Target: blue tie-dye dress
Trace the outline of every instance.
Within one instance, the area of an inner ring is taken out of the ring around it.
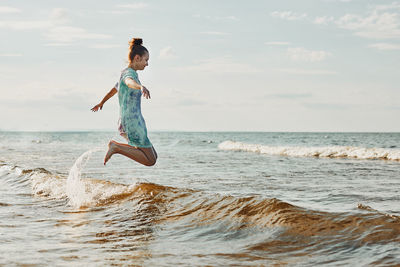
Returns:
[[[120,78],[118,94],[120,107],[120,117],[121,123],[120,130],[122,131],[121,135],[125,134],[128,140],[128,144],[132,146],[139,147],[153,147],[147,135],[147,130],[145,122],[141,112],[141,98],[142,94],[141,90],[133,89],[129,88],[125,83],[125,78],[132,78],[136,83],[141,84],[138,78],[137,72],[131,68],[127,68],[123,70]]]

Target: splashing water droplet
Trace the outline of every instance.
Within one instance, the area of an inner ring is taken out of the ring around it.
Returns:
[[[101,146],[93,149],[89,150],[84,153],[75,161],[74,165],[70,169],[66,184],[66,190],[67,196],[69,200],[69,205],[73,206],[78,208],[83,206],[90,201],[86,193],[85,188],[85,183],[81,180],[81,176],[82,170],[87,163],[91,156],[93,152],[104,150]]]

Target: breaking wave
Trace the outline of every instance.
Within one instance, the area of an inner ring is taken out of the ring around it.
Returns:
[[[170,223],[183,220],[189,225],[208,225],[226,221],[226,232],[246,228],[282,228],[286,234],[307,237],[342,237],[341,243],[345,239],[363,243],[390,242],[400,242],[400,220],[399,216],[382,213],[362,204],[358,206],[360,213],[336,213],[311,210],[293,205],[275,198],[245,197],[238,197],[207,193],[194,190],[171,187],[150,183],[140,183],[128,185],[115,183],[98,179],[84,178],[74,185],[83,187],[82,195],[75,194],[75,199],[72,203],[75,209],[82,210],[132,201],[132,205],[141,205],[145,203],[158,223]],[[33,195],[55,199],[68,200],[70,196],[67,189],[67,182],[72,176],[64,177],[53,173],[43,168],[29,169],[23,169],[15,166],[3,165],[0,169],[1,177],[11,176],[22,181],[29,180]],[[260,244],[252,249],[260,249]]]
[[[297,157],[310,157],[333,158],[346,158],[376,160],[381,160],[400,161],[400,149],[380,148],[369,148],[346,146],[336,146],[314,147],[288,146],[270,146],[258,144],[250,144],[228,140],[219,144],[218,148],[222,150],[253,152],[262,154],[273,155]]]

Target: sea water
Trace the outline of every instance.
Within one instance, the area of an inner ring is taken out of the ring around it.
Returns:
[[[232,132],[151,132],[149,136],[157,151],[159,157],[155,167],[143,166],[121,155],[114,155],[104,167],[103,160],[109,139],[116,137],[114,132],[0,132],[0,265],[102,266],[106,265],[137,266],[219,266],[320,265],[381,266],[392,266],[400,264],[400,133],[290,133]]]

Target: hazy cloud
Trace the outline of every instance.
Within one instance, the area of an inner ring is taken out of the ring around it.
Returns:
[[[372,44],[368,45],[368,47],[375,48],[379,50],[400,50],[400,44],[384,43],[374,43],[376,44]]]
[[[228,33],[215,31],[206,31],[204,32],[199,32],[202,34],[212,35],[216,35],[223,36],[228,35]]]
[[[18,106],[30,109],[38,109],[40,110],[45,108],[50,109],[59,108],[57,109],[76,110],[89,110],[93,103],[89,99],[89,95],[84,93],[74,92],[76,93],[56,94],[51,96],[47,98],[25,99],[11,99],[0,100],[0,104],[3,106],[15,107]]]
[[[393,2],[393,3],[385,5],[377,5],[375,8],[375,10],[385,11],[386,10],[396,10],[396,9],[400,10],[400,3],[398,2]]]
[[[329,70],[313,69],[301,69],[287,68],[283,68],[281,69],[276,69],[276,71],[292,74],[301,75],[331,75],[338,74],[336,73],[338,72]]]
[[[187,99],[179,99],[175,104],[174,102],[174,106],[191,107],[196,106],[207,105],[208,103],[204,101],[202,101],[195,99],[185,98]]]
[[[324,25],[333,24],[340,28],[353,31],[355,35],[366,38],[375,39],[394,39],[400,38],[400,13],[399,15],[400,6],[400,2],[395,2],[385,5],[378,5],[370,6],[365,14],[355,14],[349,13],[337,18],[330,16],[318,16],[312,19],[305,13],[297,13],[293,11],[275,11],[271,13],[272,17],[293,21],[303,20],[306,19],[317,25]],[[342,0],[341,2],[347,2],[346,0]],[[341,0],[332,0],[336,2]]]
[[[70,46],[73,44],[69,43],[48,43],[43,46],[54,47],[61,47]]]
[[[5,54],[0,54],[0,57],[21,57],[22,55],[23,54],[15,53],[3,53]]]
[[[49,17],[52,22],[53,23],[57,25],[61,24],[65,24],[69,22],[68,16],[68,12],[66,9],[62,8],[54,8],[50,13]]]
[[[169,46],[162,48],[160,51],[159,58],[164,59],[168,59],[175,58],[176,56],[174,51],[172,47],[170,46]]]
[[[275,11],[270,13],[272,17],[288,20],[292,21],[295,20],[301,20],[307,18],[307,14],[305,13],[298,13],[291,11]]]
[[[21,10],[17,8],[6,6],[0,6],[0,14],[11,13],[21,13]]]
[[[114,6],[114,9],[108,10],[104,10],[96,11],[103,14],[111,14],[115,15],[126,14],[130,14],[135,11],[135,10],[148,8],[149,5],[145,3],[134,3],[130,4],[121,4]]]
[[[70,21],[68,18],[68,10],[61,8],[53,8],[50,12],[47,20],[8,20],[0,21],[0,28],[4,28],[14,30],[44,30],[43,34],[46,38],[54,43],[48,44],[46,46],[51,46],[60,45],[63,43],[70,43],[78,40],[87,39],[107,39],[112,37],[109,35],[96,33],[92,33],[83,28],[71,26],[68,25]]]
[[[41,21],[21,20],[6,20],[4,21],[0,21],[0,28],[4,28],[14,30],[37,30],[50,28],[52,24],[50,21]]]
[[[266,45],[273,46],[286,46],[291,44],[288,42],[284,42],[274,41],[272,42],[265,42]]]
[[[326,25],[336,20],[335,19],[333,16],[322,16],[320,17],[316,17],[313,22],[314,24],[325,25]]]
[[[384,5],[376,6],[368,11],[366,15],[351,14],[347,14],[341,17],[335,21],[336,25],[341,28],[349,30],[354,31],[355,35],[366,38],[377,39],[383,39],[400,38],[400,18],[396,9],[400,8],[399,7],[399,3],[394,3],[390,5]]]
[[[261,70],[248,64],[245,64],[232,61],[231,57],[221,57],[219,58],[214,58],[202,60],[197,64],[190,66],[178,68],[179,70],[188,71],[194,71],[209,72],[221,74],[222,73],[257,73],[261,71]]]
[[[123,4],[117,5],[118,8],[135,9],[142,9],[148,7],[148,4],[144,3],[134,3],[132,4]]]
[[[331,56],[331,53],[322,50],[318,51],[308,50],[304,48],[299,47],[297,48],[288,48],[287,50],[287,54],[291,60],[296,61],[316,62],[325,60],[326,59]]]
[[[85,29],[77,27],[66,26],[62,26],[60,27],[52,27],[45,35],[48,39],[53,41],[60,42],[73,42],[78,40],[87,39],[108,39],[112,37],[110,35],[102,34],[88,33]]]
[[[123,47],[122,45],[116,44],[95,44],[88,47],[91,47],[89,48],[100,49],[105,49],[116,48]]]
[[[235,16],[232,15],[228,16],[212,16],[206,15],[208,16],[203,16],[199,14],[195,14],[195,15],[191,16],[195,18],[205,19],[213,21],[224,21],[222,20],[229,21],[238,21],[239,19]]]
[[[308,98],[312,97],[312,94],[310,93],[284,93],[280,94],[272,94],[266,95],[267,98],[274,97],[272,98],[289,99],[293,99]]]
[[[353,105],[347,104],[335,103],[331,103],[327,102],[325,103],[303,103],[303,107],[304,106],[311,109],[322,110],[338,110],[349,109],[353,107]]]
[[[345,3],[353,1],[354,0],[323,0],[326,2],[340,2]]]

